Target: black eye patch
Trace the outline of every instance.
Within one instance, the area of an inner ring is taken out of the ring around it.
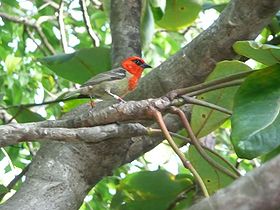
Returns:
[[[138,65],[142,65],[144,63],[140,60],[136,59],[137,60],[133,60],[134,63]]]

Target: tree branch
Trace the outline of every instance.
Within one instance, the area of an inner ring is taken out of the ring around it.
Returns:
[[[94,47],[99,47],[100,45],[100,40],[97,34],[94,32],[90,22],[90,18],[88,13],[86,4],[85,0],[79,0],[80,6],[81,6],[81,10],[83,15],[83,19],[86,27],[86,29],[92,41]]]
[[[136,136],[147,135],[148,131],[145,127],[138,123],[131,123],[127,124],[123,124],[119,125],[115,124],[108,124],[108,125],[85,128],[70,129],[64,128],[46,128],[38,127],[26,124],[12,124],[0,126],[0,133],[2,134],[0,137],[0,147],[11,145],[24,141],[36,141],[39,139],[40,141],[51,140],[69,142],[98,143],[107,139],[116,138],[126,138]]]
[[[141,3],[141,0],[111,0],[111,11],[110,18],[111,24],[110,24],[112,36],[112,54],[113,66],[119,66],[119,64],[125,57],[137,55],[140,56],[141,54],[140,28]]]
[[[63,21],[64,17],[63,13],[64,5],[64,0],[61,0],[59,5],[58,14],[58,23],[60,31],[61,42],[61,46],[62,46],[64,52],[67,52],[67,47],[68,47],[66,34],[64,20]]]

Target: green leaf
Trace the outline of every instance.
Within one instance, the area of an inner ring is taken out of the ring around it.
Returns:
[[[233,45],[233,49],[239,54],[255,60],[266,65],[270,66],[280,62],[280,47],[272,45],[265,44],[261,44],[254,41],[238,41]]]
[[[280,146],[278,146],[278,147],[274,149],[268,153],[262,156],[261,158],[262,162],[266,162],[272,159],[278,155],[280,154]]]
[[[154,18],[157,22],[158,21],[163,17],[166,5],[166,1],[160,0],[151,0],[149,1],[150,3],[151,9],[153,13]]]
[[[280,27],[279,20],[275,17],[274,17],[271,22],[269,26],[270,31],[271,29],[272,34],[278,34],[280,31]]]
[[[106,48],[99,48],[95,48],[83,49],[70,54],[63,54],[47,57],[38,60],[44,65],[45,65],[53,71],[58,75],[68,80],[78,83],[83,83],[94,75],[107,70],[111,68],[110,59],[110,49]]]
[[[3,185],[1,183],[0,185],[0,195],[2,198],[3,194],[5,194],[9,192],[9,189]]]
[[[66,101],[64,102],[63,111],[63,112],[67,113],[68,112],[74,108],[75,108],[80,105],[91,102],[88,100],[90,99],[76,99],[78,100],[74,100]]]
[[[216,191],[227,186],[235,180],[231,177],[221,172],[212,166],[204,159],[201,156],[197,151],[194,146],[190,146],[188,153],[188,155],[189,159],[193,166],[201,177],[210,195],[214,194]],[[235,173],[233,170],[226,161],[215,154],[207,150],[205,150],[210,157],[218,163],[234,173]]]
[[[148,4],[148,0],[144,1],[143,0],[144,6],[144,8],[141,21],[141,29],[142,27],[141,34],[141,41],[142,47],[148,47],[151,42],[153,37],[154,31],[154,20],[151,8],[149,2]]]
[[[202,8],[198,1],[194,0],[170,0],[166,1],[166,6],[164,14],[162,18],[158,21],[156,21],[156,24],[163,28],[170,30],[177,30],[185,27],[193,23],[194,21],[197,17]]]
[[[162,9],[160,10],[165,11],[166,3],[166,1],[162,0],[149,0],[149,1],[152,6],[152,7],[156,7]]]
[[[14,72],[19,66],[19,63],[20,65],[22,59],[18,57],[16,57],[12,55],[8,55],[5,60],[5,64],[8,72],[10,74]]]
[[[258,71],[250,75],[240,87],[235,97],[232,120],[232,128],[231,139],[238,157],[251,159],[268,152],[280,145],[279,137],[280,135],[280,114],[279,116],[280,108],[280,64],[275,65]]]
[[[175,176],[166,171],[160,170],[156,171],[143,171],[132,174],[129,174],[126,178],[122,180],[114,197],[111,204],[111,209],[118,210],[145,210],[149,209],[158,210],[166,210],[169,206],[176,198],[179,194],[189,187],[193,186],[193,182],[188,178],[184,176]]]
[[[8,113],[15,117],[15,118],[18,123],[35,122],[41,121],[45,120],[40,114],[33,112],[28,109],[24,108],[12,108],[8,110]]]
[[[193,107],[191,119],[191,125],[197,137],[201,137],[206,135],[210,133],[216,129],[226,121],[230,116],[221,112],[208,108],[200,106],[194,105]],[[233,102],[234,96],[238,88],[239,87],[229,87],[227,88],[221,89],[203,94],[199,95],[197,99],[218,105],[227,109],[231,110],[233,106]],[[223,78],[223,77],[235,74],[239,72],[248,71],[252,69],[242,62],[236,61],[223,61],[218,63],[216,67],[206,80],[207,81]]]

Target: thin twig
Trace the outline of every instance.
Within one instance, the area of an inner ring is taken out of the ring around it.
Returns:
[[[20,179],[25,175],[29,168],[30,164],[28,164],[21,172],[20,174],[16,175],[14,179],[6,186],[6,187],[9,192],[12,188],[13,190],[13,188]],[[0,200],[4,199],[3,198],[6,194],[7,193],[2,193],[4,194],[0,194]]]
[[[26,27],[26,30],[25,30],[30,39],[36,44],[38,48],[44,55],[45,56],[49,55],[45,52],[45,51],[40,44],[38,44],[35,38],[29,29],[29,28]]]
[[[219,158],[227,164],[232,170],[236,172],[236,174],[240,174],[238,170],[231,163],[218,153],[215,151],[206,146],[202,145],[200,146],[205,150],[206,150]],[[169,130],[169,132],[171,135],[172,136],[180,139],[184,141],[185,144],[179,146],[182,146],[188,144],[192,144],[193,146],[193,143],[190,138],[188,138],[177,133],[171,132]],[[162,133],[162,130],[153,128],[148,128],[149,132],[150,135]]]
[[[223,107],[217,106],[219,105],[214,104],[204,101],[194,98],[184,95],[180,97],[185,101],[185,102],[189,104],[193,104],[206,107],[209,108],[219,111],[228,115],[232,115],[232,112],[229,110]]]
[[[61,0],[60,3],[58,11],[58,23],[60,31],[61,41],[60,39],[62,47],[64,52],[67,52],[67,45],[68,47],[66,33],[65,28],[63,11],[64,7],[64,0]]]
[[[236,86],[241,85],[244,81],[244,79],[239,79],[241,80],[235,80],[227,82],[226,82],[219,84],[210,86],[196,91],[192,91],[192,92],[185,94],[188,96],[195,96],[199,95],[203,93],[209,92],[211,91],[220,89],[228,87]]]
[[[200,186],[203,192],[205,197],[209,197],[209,194],[205,185],[202,179],[190,162],[185,158],[185,156],[180,150],[172,138],[165,124],[161,113],[153,107],[150,107],[149,112],[155,119],[160,127],[163,133],[171,147],[178,156],[182,162],[185,168],[189,169],[192,173]]]
[[[214,167],[222,172],[235,179],[239,177],[240,175],[236,173],[236,170],[235,173],[234,173],[226,168],[219,164],[215,161],[206,153],[196,137],[193,132],[189,122],[185,115],[183,111],[176,107],[171,107],[172,114],[173,113],[174,113],[178,115],[183,123],[183,125],[188,133],[193,143],[193,144],[202,157]]]
[[[25,18],[18,17],[14,16],[11,16],[5,13],[1,12],[0,13],[0,17],[2,17],[4,19],[17,23],[22,24],[26,26],[34,28],[40,37],[42,41],[42,42],[51,54],[55,54],[55,51],[51,44],[49,42],[47,38],[42,30],[41,25],[36,22],[34,20],[34,22]]]
[[[175,90],[172,91],[167,94],[174,98],[175,97],[181,95],[192,93],[199,90],[205,89],[209,87],[221,87],[216,85],[225,84],[229,84],[226,82],[231,82],[235,80],[243,78],[249,75],[254,72],[256,71],[254,70],[250,70],[252,71],[248,71],[235,74],[224,77],[223,78],[210,81],[209,81],[192,86]],[[191,96],[190,94],[189,96]]]
[[[178,203],[183,200],[187,198],[186,195],[190,192],[194,190],[195,190],[195,186],[193,185],[189,187],[178,195],[177,195],[175,199],[169,206],[166,210],[172,210],[176,207],[177,203]]]
[[[15,105],[4,107],[0,107],[0,109],[6,110],[14,108],[27,108],[39,106],[51,104],[56,103],[68,101],[78,99],[89,98],[85,96],[80,96],[78,97],[73,97],[57,99],[49,101],[46,101],[41,103],[37,103],[23,104]]]
[[[34,28],[37,32],[42,41],[42,42],[48,50],[52,55],[56,54],[55,50],[54,49],[50,43],[49,42],[42,29],[41,26],[36,24],[34,27]]]
[[[14,189],[13,188],[18,181],[25,175],[28,170],[30,166],[30,164],[28,164],[21,172],[20,174],[16,175],[14,179],[7,185],[8,190]]]
[[[93,30],[91,25],[90,20],[87,9],[85,0],[79,0],[80,6],[81,6],[81,10],[83,15],[83,19],[86,27],[86,29],[89,35],[90,36],[94,47],[99,47],[100,45],[100,40],[96,33]]]
[[[57,10],[59,7],[59,6],[55,1],[51,0],[44,0],[45,3],[47,3],[52,7]]]
[[[35,23],[34,22],[22,17],[20,17],[12,16],[2,12],[0,12],[0,17],[7,20],[17,23],[25,25],[30,27],[34,27],[35,25]]]
[[[7,124],[11,123],[14,119],[18,117],[18,116],[23,110],[23,109],[21,106],[14,116],[12,116],[12,118],[8,120],[6,124]]]

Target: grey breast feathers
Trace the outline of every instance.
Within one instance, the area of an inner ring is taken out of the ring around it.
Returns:
[[[120,80],[126,77],[126,70],[122,68],[118,68],[102,73],[101,73],[93,77],[89,80],[85,82],[85,83],[80,86],[82,87],[89,86],[99,84],[106,81],[119,80]]]

